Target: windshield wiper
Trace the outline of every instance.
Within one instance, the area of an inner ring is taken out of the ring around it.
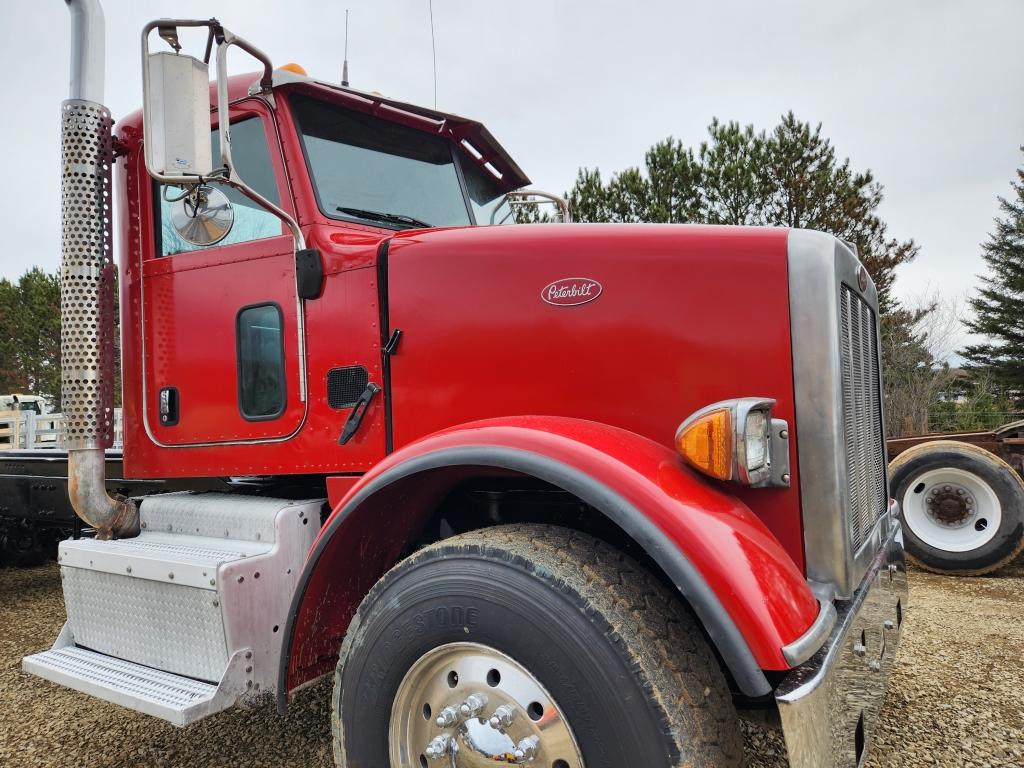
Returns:
[[[432,226],[428,223],[422,221],[408,216],[347,207],[336,207],[337,212],[338,211],[357,218],[400,224],[410,228],[428,228]]]

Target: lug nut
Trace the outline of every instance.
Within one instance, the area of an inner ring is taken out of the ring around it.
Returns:
[[[962,496],[965,494],[964,493],[963,489],[958,489],[960,488],[956,489],[956,493],[958,496]]]
[[[488,699],[484,694],[474,693],[469,695],[465,701],[461,706],[459,710],[463,718],[470,718],[477,717],[486,705]]]
[[[458,720],[458,713],[454,706],[448,706],[439,712],[435,720],[437,726],[444,728],[454,725]]]
[[[451,746],[451,737],[446,734],[434,737],[424,750],[424,755],[431,760],[440,760],[448,754]]]
[[[869,664],[869,668],[874,672],[880,671],[881,667],[879,660],[872,660]]]
[[[509,704],[505,704],[498,707],[488,721],[491,728],[496,729],[505,728],[510,726],[515,714],[515,708]]]
[[[864,657],[866,653],[866,646],[860,643],[856,643],[853,647],[853,652],[856,656],[860,657]]]
[[[951,491],[951,487],[950,485],[947,485],[943,486],[943,491],[947,492]]]
[[[894,629],[894,622],[891,620],[884,620],[883,626],[885,630],[890,631]]]
[[[517,762],[531,761],[535,757],[539,740],[538,736],[530,736],[521,740],[513,751],[513,755]]]

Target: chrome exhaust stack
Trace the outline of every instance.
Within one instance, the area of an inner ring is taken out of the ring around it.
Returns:
[[[139,534],[139,513],[134,503],[127,498],[110,496],[105,489],[105,449],[113,445],[114,397],[114,307],[115,269],[112,257],[112,210],[113,120],[103,103],[104,17],[98,0],[65,0],[71,15],[71,64],[69,98],[62,103],[62,223],[61,324],[62,402],[67,432],[69,497],[76,514],[92,528],[101,540]]]

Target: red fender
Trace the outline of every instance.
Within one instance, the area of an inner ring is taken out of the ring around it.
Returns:
[[[335,508],[314,544],[292,603],[283,646],[278,691],[282,708],[288,691],[329,671],[353,613],[372,585],[393,563],[450,487],[466,477],[480,474],[481,467],[530,475],[567,490],[612,519],[642,547],[677,586],[696,613],[744,694],[762,696],[771,690],[762,670],[788,670],[782,648],[802,635],[818,617],[819,604],[803,576],[778,541],[745,504],[683,466],[679,457],[667,447],[622,429],[579,419],[538,416],[492,419],[451,428],[416,441],[393,453],[357,482]]]

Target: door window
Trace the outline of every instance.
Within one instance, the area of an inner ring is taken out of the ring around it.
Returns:
[[[242,180],[261,195],[278,206],[280,199],[266,137],[261,120],[256,116],[231,123],[231,153],[238,174]],[[282,224],[279,218],[266,210],[237,190],[224,185],[214,184],[216,188],[225,193],[232,204],[234,212],[234,223],[229,234],[215,245],[222,246],[282,235]],[[159,240],[156,253],[162,257],[201,249],[205,246],[192,245],[181,238],[170,223],[170,200],[180,196],[183,190],[176,185],[156,185],[156,192],[159,203],[160,225],[157,230]],[[212,147],[215,168],[220,165],[219,132],[215,129],[212,133]]]
[[[276,418],[283,413],[285,406],[285,377],[283,339],[282,332],[283,322],[281,310],[276,304],[264,304],[243,308],[239,313],[237,323],[238,385],[239,408],[245,418],[252,421]]]

